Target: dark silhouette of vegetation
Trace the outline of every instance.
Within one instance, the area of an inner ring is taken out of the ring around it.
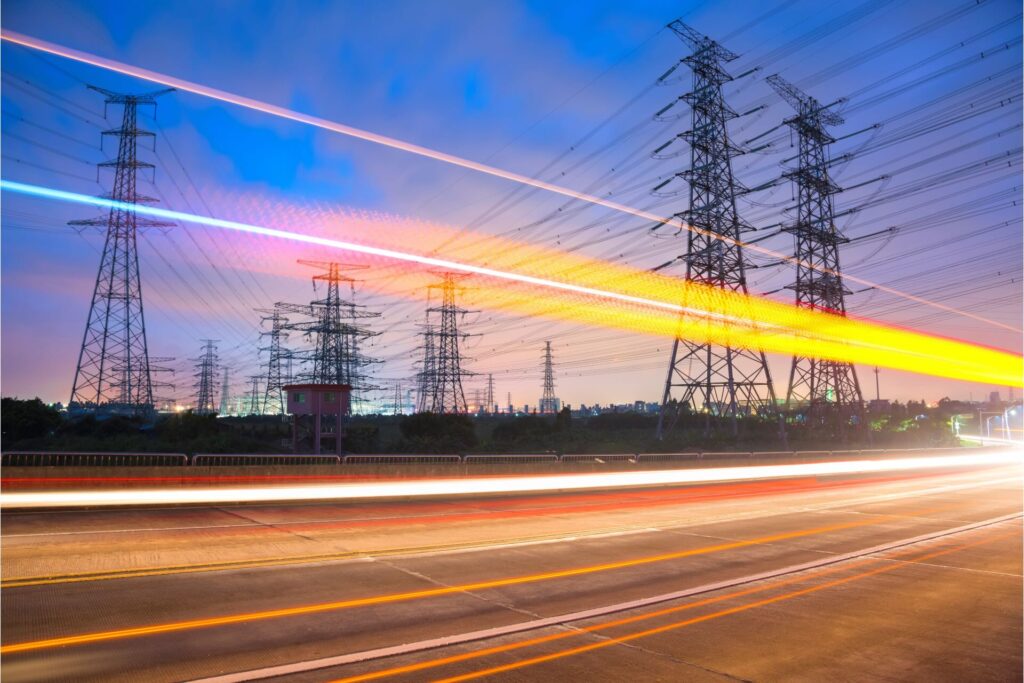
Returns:
[[[0,402],[0,423],[4,442],[16,442],[26,439],[44,437],[53,433],[62,424],[62,419],[58,411],[46,405],[38,398],[27,400],[21,400],[14,398],[3,398]]]
[[[473,419],[465,415],[418,413],[413,415],[400,417],[399,428],[402,439],[396,446],[404,452],[441,453],[459,453],[471,449],[478,444]]]
[[[832,436],[826,430],[792,420],[787,423],[785,443],[780,439],[777,420],[749,418],[740,421],[740,437],[733,439],[726,423],[710,436],[704,436],[705,415],[684,413],[662,442],[654,438],[657,416],[634,413],[611,413],[588,417],[573,417],[567,408],[556,415],[494,416],[438,415],[424,413],[407,416],[354,416],[346,423],[346,453],[622,453],[699,450],[833,450],[888,447],[897,448],[954,445],[950,416],[971,414],[976,408],[947,399],[930,409],[923,402],[895,403],[883,414],[868,414],[869,430],[852,426],[844,439]],[[162,416],[150,422],[123,417],[69,419],[37,400],[2,399],[3,449],[8,450],[163,452],[204,453],[281,453],[291,451],[290,420],[279,416],[219,417],[195,415],[191,412]]]

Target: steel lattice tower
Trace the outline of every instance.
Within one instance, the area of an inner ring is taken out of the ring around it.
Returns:
[[[488,379],[486,391],[486,408],[485,412],[489,414],[495,412],[494,383],[493,374],[488,374]]]
[[[737,187],[731,162],[736,150],[729,140],[727,122],[738,115],[725,104],[722,86],[733,79],[722,66],[739,56],[679,21],[668,25],[694,52],[682,60],[693,73],[693,89],[681,97],[691,108],[692,128],[679,136],[690,144],[691,154],[690,168],[678,174],[690,184],[689,209],[675,216],[696,229],[688,231],[686,280],[747,294],[746,266],[742,249],[738,244],[743,227],[736,206]],[[693,341],[677,337],[674,341],[657,430],[658,439],[673,426],[683,405],[705,413],[705,434],[714,429],[713,417],[729,418],[733,435],[738,433],[737,417],[774,409],[775,396],[765,355],[759,350],[740,349]]]
[[[390,414],[397,416],[403,414],[403,397],[402,399],[403,391],[401,381],[396,381],[393,387],[394,391],[390,410]]]
[[[545,345],[543,372],[543,392],[539,404],[539,412],[543,414],[552,414],[558,412],[558,399],[555,395],[554,388],[554,381],[553,364],[551,342],[547,341]]]
[[[424,326],[423,335],[423,357],[420,363],[420,369],[417,375],[417,403],[416,408],[417,412],[429,412],[432,407],[433,386],[436,364],[434,334],[433,328],[430,324],[428,310],[427,321]]]
[[[229,396],[230,392],[229,377],[229,369],[226,365],[223,369],[223,376],[221,388],[221,393],[218,414],[222,416],[227,415],[229,411]]]
[[[216,340],[205,339],[202,349],[202,355],[196,359],[195,386],[197,396],[195,413],[199,415],[210,415],[216,413],[215,382],[215,376],[218,362],[217,355]]]
[[[285,376],[283,361],[289,356],[289,351],[282,346],[282,339],[288,338],[287,325],[289,320],[276,309],[257,309],[257,312],[265,314],[261,319],[262,324],[270,323],[270,330],[261,332],[261,336],[269,336],[270,342],[268,346],[260,348],[260,351],[266,351],[269,355],[267,364],[263,365],[266,371],[261,413],[283,415],[285,411],[284,393],[283,388],[288,380]]]
[[[70,412],[99,411],[143,416],[152,414],[154,405],[152,372],[147,343],[137,245],[137,230],[146,227],[169,227],[173,224],[138,217],[132,208],[111,208],[108,215],[94,219],[71,221],[70,226],[102,226],[106,228],[106,237],[76,369],[69,405]],[[141,136],[155,139],[155,133],[138,128],[137,115],[139,106],[155,105],[155,98],[171,90],[138,95],[126,95],[88,86],[106,97],[106,104],[120,104],[123,110],[121,127],[103,131],[102,136],[117,136],[119,140],[117,159],[100,163],[98,167],[114,169],[114,182],[109,198],[130,205],[157,201],[137,193],[137,176],[140,169],[156,167],[137,158],[138,141]]]
[[[360,342],[378,334],[357,323],[359,319],[379,317],[379,313],[368,311],[354,302],[354,280],[341,271],[362,268],[334,262],[322,262],[299,260],[300,264],[319,268],[325,271],[313,276],[314,289],[317,282],[327,282],[326,298],[312,301],[307,305],[280,303],[275,306],[282,313],[296,313],[313,319],[308,321],[284,324],[282,328],[301,331],[315,339],[314,348],[307,356],[312,362],[312,370],[304,376],[310,382],[328,384],[346,384],[352,387],[352,403],[356,404],[365,400],[360,394],[376,388],[368,384],[364,368],[375,361],[363,355],[360,349]],[[350,290],[349,299],[341,297],[341,283],[348,283]]]
[[[462,384],[462,377],[471,374],[462,369],[462,358],[459,341],[466,335],[458,331],[458,320],[470,311],[456,306],[457,280],[461,275],[445,271],[442,275],[442,282],[430,287],[442,289],[441,306],[428,308],[428,315],[435,314],[440,317],[440,323],[432,330],[431,339],[435,347],[432,371],[428,378],[427,392],[429,397],[428,410],[434,413],[467,413],[468,409]]]
[[[845,295],[850,293],[843,284],[840,270],[839,247],[849,241],[835,226],[833,196],[842,190],[829,177],[829,145],[836,140],[826,132],[826,126],[843,124],[841,116],[794,86],[775,74],[766,78],[769,83],[798,113],[784,122],[798,135],[799,153],[797,167],[783,174],[796,184],[798,198],[796,221],[783,229],[795,236],[796,245],[797,275],[795,284],[787,287],[795,290],[796,306],[846,316]],[[841,430],[851,416],[863,414],[863,397],[853,364],[794,355],[791,369],[785,408],[806,410],[807,419],[813,423],[835,422]]]
[[[251,384],[248,415],[259,415],[263,414],[260,407],[261,401],[261,397],[259,389],[259,381],[262,377],[259,375],[252,375],[247,378],[250,380]]]

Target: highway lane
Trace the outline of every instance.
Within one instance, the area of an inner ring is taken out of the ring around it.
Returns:
[[[77,512],[3,513],[4,578],[51,576],[49,583],[6,587],[3,597],[3,676],[10,680],[182,680],[295,663],[506,626],[731,580],[740,582],[725,593],[788,579],[743,582],[749,576],[1021,512],[1021,469],[1002,467],[948,473],[916,472],[907,477],[775,482],[766,487],[710,486],[416,502],[254,506]],[[619,643],[489,674],[505,680],[547,680],[559,676],[622,680],[627,670],[652,679],[799,678],[802,673],[855,672],[906,680],[916,671],[962,675],[968,667],[982,679],[1004,680],[1020,674],[1020,520],[1013,520],[834,565],[836,577],[815,576],[827,567],[801,572],[799,585],[767,587],[763,594],[731,598],[699,608],[702,616],[873,569],[852,566],[865,561],[898,569]],[[687,614],[657,616],[604,633],[577,635],[580,628],[678,605],[680,601],[447,648],[292,674],[296,680],[323,680],[385,670],[569,631],[577,641],[542,643],[399,675],[401,681],[440,678],[494,669],[693,617]],[[908,551],[919,556],[991,537],[995,539],[930,559],[876,559]],[[137,572],[141,566],[152,573],[113,579],[103,571]],[[285,564],[259,564],[276,552],[292,558]],[[76,577],[82,568],[102,567],[99,577]],[[215,566],[225,558],[242,563],[226,570]],[[324,561],[331,551],[350,555]]]
[[[916,473],[900,477],[812,478],[639,490],[367,504],[255,505],[209,508],[188,507],[132,510],[87,510],[71,512],[6,513],[3,540],[3,585],[18,585],[57,575],[61,581],[78,576],[116,575],[276,563],[303,562],[330,557],[338,559],[377,554],[558,540],[568,535],[600,535],[640,532],[656,524],[659,528],[720,517],[730,518],[751,514],[750,500],[765,496],[802,506],[806,492],[814,492],[823,506],[830,500],[844,501],[844,488],[891,482],[910,487],[917,478],[926,480],[935,473]]]

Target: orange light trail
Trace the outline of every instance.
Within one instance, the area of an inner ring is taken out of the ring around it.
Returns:
[[[434,683],[456,683],[496,674],[580,654],[678,629],[799,597],[899,569],[907,563],[921,562],[955,552],[1021,535],[1018,529],[1010,532],[941,550],[927,553],[902,561],[802,589],[796,590],[703,615],[622,636],[602,639],[598,642],[455,676],[439,679]],[[751,589],[682,606],[674,610],[679,610],[702,606],[719,600],[755,592],[760,589]],[[346,683],[379,677],[370,675],[341,679]],[[607,628],[629,622],[628,618],[618,623],[606,624],[599,627],[583,629],[589,631]],[[795,580],[783,582],[759,590],[765,590],[808,578],[801,577]],[[674,611],[671,609],[641,617],[657,616]],[[828,571],[815,573],[812,577],[832,572]],[[852,566],[863,566],[867,561]]]
[[[503,265],[502,259],[519,258],[521,269],[513,270],[413,253],[399,245],[378,246],[118,201],[0,179],[2,189],[43,198],[113,209],[129,210],[139,214],[351,252],[366,256],[479,275],[504,283],[480,286],[480,296],[493,309],[596,325],[673,338],[677,337],[729,346],[874,365],[963,380],[1010,386],[1024,386],[1024,359],[1019,355],[958,341],[808,309],[657,274],[494,238],[492,262]],[[548,274],[573,271],[574,281],[567,281]],[[402,233],[377,238],[397,239]],[[508,282],[527,289],[509,288]]]
[[[868,519],[764,536],[746,540],[723,543],[657,555],[596,565],[578,567],[562,570],[410,592],[382,595],[316,604],[168,623],[45,639],[0,646],[0,654],[6,655],[52,648],[234,624],[277,618],[312,614],[437,597],[459,593],[533,583],[616,570],[736,549],[880,523],[880,519]]]
[[[832,275],[840,275],[831,270],[755,244],[747,243],[688,224],[680,220],[673,221],[652,213],[588,194],[387,136],[382,135],[158,72],[70,48],[3,28],[0,32],[1,40],[64,58],[159,84],[336,133],[370,142],[554,193],[661,224],[669,224],[768,256]],[[841,276],[846,280],[931,307],[1016,332],[1024,331],[1010,325],[905,292],[843,272]]]
[[[98,505],[112,507],[146,505],[215,504],[239,502],[271,502],[333,500],[348,500],[545,492],[646,487],[718,482],[874,473],[892,473],[923,469],[942,470],[1020,464],[1022,460],[1021,448],[1008,448],[967,455],[933,456],[817,462],[775,465],[756,465],[691,469],[622,471],[585,473],[373,481],[361,483],[207,488],[113,489],[69,491],[12,491],[0,496],[0,509],[51,508],[91,506]]]
[[[918,550],[902,551],[890,558],[870,558],[797,575],[793,577],[653,611],[542,636],[453,655],[333,680],[333,683],[355,683],[411,673],[520,649],[626,625],[697,608],[798,583],[806,582],[809,578],[818,578],[879,562],[916,554]],[[1003,534],[984,542],[991,542],[1014,534]],[[979,544],[973,543],[958,547],[954,550]]]

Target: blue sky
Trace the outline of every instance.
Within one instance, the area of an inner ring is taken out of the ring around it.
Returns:
[[[686,54],[685,46],[662,27],[678,16],[742,54],[732,73],[762,65],[760,74],[729,86],[728,99],[739,112],[764,102],[767,108],[732,123],[737,143],[773,127],[789,112],[759,77],[776,71],[828,102],[852,93],[839,134],[884,121],[885,127],[836,148],[862,155],[836,170],[839,184],[852,185],[891,172],[892,179],[840,195],[839,210],[924,182],[937,186],[857,212],[841,225],[854,237],[891,225],[907,227],[889,242],[867,241],[843,253],[851,272],[1021,327],[1019,215],[1020,78],[1019,5],[1008,1],[871,0],[867,2],[396,2],[65,2],[8,0],[1,10],[5,28],[488,163],[585,190],[612,191],[628,203],[670,213],[684,209],[685,197],[656,202],[647,189],[686,164],[686,158],[652,161],[646,153],[687,127],[687,119],[654,123],[651,114],[686,90],[689,76],[669,87],[650,87],[656,77]],[[684,243],[653,240],[638,222],[593,208],[527,228],[564,204],[564,199],[530,191],[486,221],[481,216],[516,187],[496,179],[179,92],[161,97],[154,121],[142,119],[157,132],[153,188],[172,209],[231,212],[232,198],[256,196],[282,204],[372,211],[526,239],[649,268],[686,249]],[[222,355],[240,377],[256,370],[259,329],[253,306],[312,298],[308,268],[273,263],[273,247],[180,228],[146,235],[141,242],[151,353],[176,358],[180,398],[189,395],[189,361],[203,336],[222,339]],[[99,234],[76,235],[65,223],[84,214],[80,208],[3,197],[3,393],[66,401],[102,242]],[[115,153],[112,144],[100,151],[98,132],[118,119],[84,83],[131,92],[153,89],[143,82],[3,44],[3,177],[88,193],[102,192],[109,179],[92,166]],[[532,323],[484,312],[469,318],[480,335],[467,341],[474,371],[496,374],[497,392],[518,404],[537,402],[542,341],[554,341],[561,396],[570,404],[657,399],[663,379],[668,344],[605,331]],[[359,290],[360,301],[384,313],[371,352],[386,360],[377,370],[381,382],[411,375],[423,302],[379,294],[372,273]],[[911,307],[879,292],[851,296],[850,312],[1003,348],[1020,349],[1020,334]],[[994,388],[883,372],[883,394],[897,398],[978,397]],[[749,187],[778,175],[789,144],[783,135],[768,153],[738,158],[736,176]],[[752,223],[771,225],[791,191],[785,187],[750,198],[740,209]],[[939,185],[938,175],[1003,154],[1009,169]],[[782,288],[793,273],[767,267],[753,278],[761,292]],[[966,105],[988,107],[1003,98],[1006,106],[950,124]],[[870,59],[870,48],[917,27],[920,31]],[[787,359],[772,359],[778,393],[784,393]],[[865,393],[873,394],[873,374],[861,368]],[[792,247],[784,235],[768,243],[781,251]],[[986,49],[987,59],[960,64]],[[934,226],[914,222],[935,213]]]

